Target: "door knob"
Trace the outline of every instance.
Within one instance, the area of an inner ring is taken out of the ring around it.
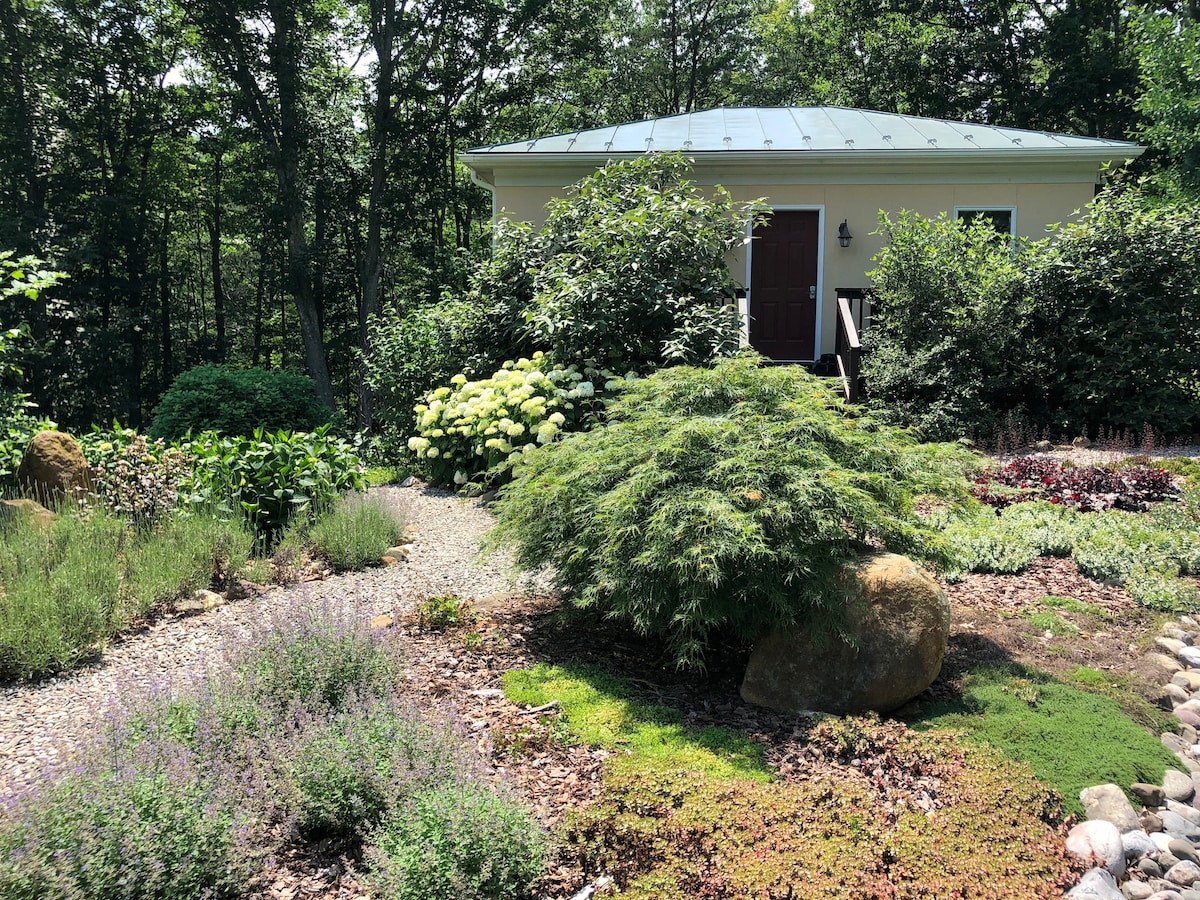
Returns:
[[[808,289],[809,295],[810,300],[815,300],[817,295],[817,289],[816,285],[810,285]]]

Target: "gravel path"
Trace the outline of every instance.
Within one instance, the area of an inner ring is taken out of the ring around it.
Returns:
[[[367,617],[408,607],[416,597],[451,594],[474,598],[512,589],[507,576],[508,560],[500,556],[481,565],[477,558],[479,538],[491,527],[491,515],[476,501],[464,501],[453,494],[419,485],[373,489],[372,495],[383,499],[418,531],[410,538],[414,548],[406,563],[344,575],[287,589],[275,588],[258,597],[234,602],[204,614],[187,618],[167,617],[107,649],[97,663],[38,683],[0,688],[0,791],[33,777],[85,740],[112,701],[145,690],[193,678],[212,660],[220,660],[220,649],[230,637],[249,631],[299,598],[353,604]]]

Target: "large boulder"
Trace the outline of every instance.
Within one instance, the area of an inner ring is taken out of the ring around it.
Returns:
[[[25,452],[17,472],[17,483],[23,492],[42,502],[61,501],[65,495],[74,493],[75,489],[89,490],[91,486],[90,469],[77,442],[68,434],[52,431],[42,431],[33,438]]]
[[[865,559],[846,580],[847,627],[855,645],[833,637],[809,634],[797,629],[775,629],[754,646],[740,692],[747,702],[785,712],[812,710],[844,715],[872,711],[883,713],[895,710],[925,690],[939,674],[949,637],[950,611],[948,600],[932,576],[910,560],[895,554],[877,554]]]

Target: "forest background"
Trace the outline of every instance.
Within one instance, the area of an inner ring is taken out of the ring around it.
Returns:
[[[27,321],[30,338],[22,343],[23,388],[44,415],[70,427],[112,420],[141,427],[175,375],[205,362],[302,369],[312,376],[319,396],[360,428],[370,427],[373,403],[363,377],[372,315],[398,315],[462,287],[474,261],[488,250],[489,199],[455,160],[464,147],[724,105],[831,104],[1140,141],[1152,149],[1135,164],[1166,203],[1194,203],[1200,181],[1200,0],[1153,6],[1124,0],[617,0],[0,0],[0,248],[38,256],[69,277],[32,300],[19,293],[0,301],[0,330]]]

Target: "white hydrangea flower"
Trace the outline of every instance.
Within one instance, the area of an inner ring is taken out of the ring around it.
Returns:
[[[456,485],[462,485],[466,483],[468,479],[466,472],[459,470],[455,472],[453,480]]]
[[[562,426],[565,422],[565,416],[559,412],[555,412],[548,417],[547,421],[557,426]]]
[[[431,446],[427,451],[427,456],[430,458],[434,458],[438,457],[440,453],[439,449],[435,446]]]
[[[519,437],[525,433],[525,426],[520,423],[515,423],[507,428],[507,435],[511,437]]]

